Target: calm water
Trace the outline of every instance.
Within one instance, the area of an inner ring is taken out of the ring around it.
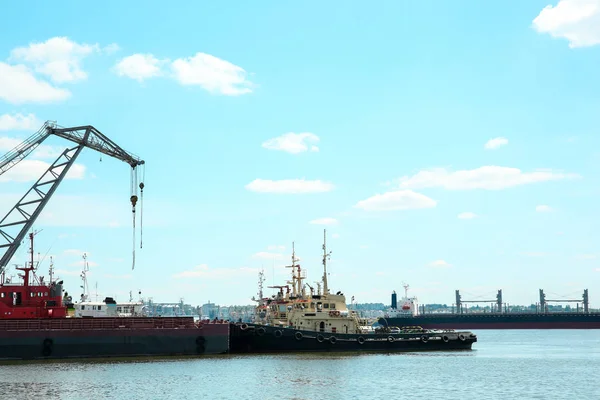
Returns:
[[[597,375],[600,370],[600,330],[582,331],[483,331],[476,331],[480,340],[471,352],[383,354],[326,354],[259,356],[220,356],[207,358],[161,359],[131,361],[14,363],[0,366],[0,397],[15,399],[105,399],[251,399],[255,400],[282,399],[501,399],[600,399],[600,383]]]

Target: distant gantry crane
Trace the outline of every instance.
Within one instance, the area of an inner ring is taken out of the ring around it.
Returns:
[[[476,300],[463,300],[459,290],[455,290],[455,297],[456,313],[465,313],[465,303],[492,303],[491,311],[498,313],[508,312],[508,306],[503,301],[502,291],[501,289],[497,291],[496,299]],[[560,302],[577,303],[577,312],[580,312],[579,303],[582,303],[583,307],[583,313],[589,313],[589,298],[588,289],[585,288],[581,299],[547,299],[543,289],[539,289],[539,296],[540,300],[539,304],[536,304],[536,312],[543,313],[549,313],[548,302]]]
[[[125,162],[131,166],[131,193],[130,200],[132,205],[134,242],[132,270],[135,266],[135,228],[137,196],[139,187],[143,209],[143,194],[144,184],[141,180],[138,186],[138,167],[145,165],[145,161],[123,149],[91,125],[62,128],[52,121],[46,121],[39,131],[31,136],[0,158],[0,176],[16,165],[35,150],[44,140],[53,135],[63,138],[75,143],[74,147],[66,148],[8,213],[0,221],[0,273],[3,273],[6,267],[16,252],[28,231],[32,226],[71,167],[83,149],[87,147]]]

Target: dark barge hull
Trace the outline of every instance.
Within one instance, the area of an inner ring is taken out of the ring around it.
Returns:
[[[426,314],[414,317],[379,318],[378,322],[385,326],[420,326],[427,329],[541,329],[600,329],[600,313],[587,314],[579,313],[565,313],[543,314],[526,313],[494,314]]]
[[[323,333],[262,325],[232,323],[230,327],[230,353],[236,354],[243,353],[275,353],[298,352],[395,352],[428,351],[471,350],[473,343],[477,341],[476,336],[470,332],[421,333],[409,334],[355,334]]]
[[[193,317],[125,318],[103,318],[92,318],[37,319],[33,320],[0,320],[0,360],[56,359],[73,358],[146,356],[175,356],[220,354],[229,352],[229,323],[208,323],[195,325]]]

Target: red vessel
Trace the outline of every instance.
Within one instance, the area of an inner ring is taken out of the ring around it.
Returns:
[[[29,236],[31,248],[31,259],[28,265],[24,267],[17,267],[16,269],[24,272],[20,276],[23,280],[22,284],[7,283],[3,272],[0,278],[0,319],[4,319],[63,318],[67,316],[67,306],[63,304],[62,287],[63,281],[44,283],[43,278],[37,278],[34,271],[33,248],[34,233],[30,233]],[[32,279],[35,284],[30,284]]]

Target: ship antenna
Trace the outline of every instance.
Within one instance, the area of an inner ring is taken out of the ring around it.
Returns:
[[[50,256],[50,262],[49,271],[50,283],[54,282],[53,281],[53,274],[54,270],[53,265],[53,258],[54,257]]]
[[[323,252],[323,265],[324,269],[323,282],[323,293],[324,295],[329,294],[329,291],[327,277],[327,259],[329,259],[331,255],[331,250],[328,254],[326,247],[326,229],[324,229],[324,233]]]
[[[89,269],[87,261],[87,255],[85,252],[82,257],[83,257],[84,263],[83,272],[82,270],[81,276],[83,283],[84,284],[80,287],[82,288],[84,292],[81,297],[82,297],[82,301],[84,301],[88,300],[88,294],[89,292],[87,280],[87,273]]]
[[[263,284],[265,279],[264,278],[264,270],[261,269],[260,273],[259,271],[259,290],[258,294],[259,298],[259,301],[262,301],[263,297]]]
[[[408,299],[408,293],[409,285],[405,283],[403,285],[405,292],[405,299]]]

